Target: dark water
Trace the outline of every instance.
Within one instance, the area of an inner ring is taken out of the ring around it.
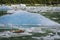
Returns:
[[[29,36],[24,36],[26,37],[18,37],[12,38],[14,37],[8,38],[4,38],[0,39],[1,40],[36,40],[34,39]]]
[[[44,13],[39,13],[42,15],[50,19],[59,23],[60,23],[60,12],[46,12]],[[56,19],[53,19],[54,18]]]
[[[7,11],[0,11],[0,16],[6,15],[7,13]]]
[[[31,38],[33,37],[37,37],[46,36],[48,34],[46,33],[43,34],[39,33],[33,33],[33,35],[29,36],[25,36],[17,37],[5,38],[0,38],[0,40],[41,40],[39,39]]]

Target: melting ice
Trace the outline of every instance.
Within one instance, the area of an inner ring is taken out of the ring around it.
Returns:
[[[54,26],[59,25],[59,24],[45,17],[41,15],[36,13],[32,13],[24,11],[16,11],[16,12],[10,15],[5,15],[0,17],[0,24],[8,24],[21,25],[42,25],[47,26],[45,25],[50,26]]]
[[[12,10],[13,8],[9,6],[2,5],[1,7],[0,5],[0,11]]]

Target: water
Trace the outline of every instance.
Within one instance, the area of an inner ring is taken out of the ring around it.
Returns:
[[[43,13],[39,13],[42,15],[46,17],[59,23],[60,23],[60,12],[45,12]]]

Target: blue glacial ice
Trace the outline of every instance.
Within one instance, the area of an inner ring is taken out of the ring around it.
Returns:
[[[0,17],[0,24],[12,24],[17,25],[15,24],[20,25],[44,25],[51,26],[60,25],[60,24],[57,23],[41,15],[36,13],[32,13],[24,11],[16,11],[16,12],[10,15],[8,14]]]
[[[1,7],[0,5],[0,11],[2,11],[13,10],[13,8],[9,6],[2,5]]]

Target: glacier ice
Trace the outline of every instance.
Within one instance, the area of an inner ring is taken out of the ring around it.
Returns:
[[[13,8],[9,6],[2,5],[1,7],[0,5],[0,11],[2,11],[13,10]]]
[[[57,23],[41,15],[36,13],[32,13],[24,11],[16,11],[16,12],[10,15],[8,15],[8,14],[0,17],[0,24],[8,24],[21,25],[42,25],[47,26],[45,25],[50,26],[55,26],[60,25],[60,24]]]

